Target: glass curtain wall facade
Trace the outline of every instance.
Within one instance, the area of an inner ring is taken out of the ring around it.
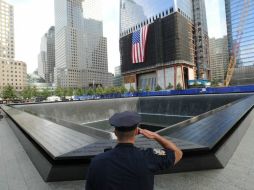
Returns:
[[[218,82],[223,83],[225,78],[225,73],[228,63],[229,58],[228,57],[228,50],[225,44],[227,44],[227,38],[225,35],[223,38],[219,38],[215,39],[216,38],[212,38],[209,40],[210,50],[210,54],[211,72],[211,78],[216,82]]]
[[[41,39],[40,50],[40,52],[38,58],[38,75],[45,80],[45,67],[47,60],[47,34],[44,34]]]
[[[227,22],[227,26],[229,42],[229,49],[231,53],[232,51],[233,45],[237,40],[239,27],[241,26],[241,18],[242,16],[243,25],[242,30],[242,34],[239,46],[240,46],[239,52],[239,56],[237,60],[237,65],[238,67],[245,66],[253,66],[254,64],[254,2],[253,0],[249,0],[249,2],[247,6],[249,8],[245,9],[244,8],[244,0],[226,0],[226,8]],[[245,13],[242,12],[245,11]],[[247,15],[246,13],[247,10]]]
[[[55,58],[55,28],[53,25],[48,31],[48,33],[44,34],[41,40],[40,52],[38,58],[38,74],[41,78],[45,80],[46,83],[53,83],[54,81],[54,76]]]
[[[235,43],[239,43],[239,51],[237,57],[236,68],[230,85],[236,85],[253,84],[254,82],[254,67],[254,0],[225,0],[226,13],[227,21],[228,41],[229,54],[232,54],[233,48]],[[241,33],[239,36],[239,32]]]
[[[45,69],[46,77],[46,82],[49,83],[53,83],[54,81],[54,76],[55,58],[55,27],[53,26],[48,30],[47,39],[47,64]]]
[[[124,33],[132,28],[134,30],[146,24],[151,23],[158,18],[167,16],[169,14],[177,11],[182,13],[188,19],[193,21],[193,9],[192,0],[159,0],[161,1],[155,0],[149,0],[149,2],[146,0],[121,0],[120,5],[120,33]],[[126,35],[128,34],[127,32]]]

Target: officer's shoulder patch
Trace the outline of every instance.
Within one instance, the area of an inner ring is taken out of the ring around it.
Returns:
[[[164,150],[160,149],[153,149],[153,153],[160,156],[166,156],[166,152]]]

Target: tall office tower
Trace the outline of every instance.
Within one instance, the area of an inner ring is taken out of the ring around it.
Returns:
[[[211,75],[211,79],[218,82],[223,83],[224,83],[226,69],[228,64],[229,57],[228,55],[227,40],[227,36],[222,37],[224,38],[217,38],[219,39],[211,38],[209,41],[210,53],[210,57]]]
[[[93,1],[85,0],[87,1],[77,0],[69,0],[64,3],[60,0],[55,0],[56,28],[56,53],[55,84],[65,87],[95,87],[99,85],[104,86],[112,86],[112,75],[108,73],[107,50],[107,39],[103,35],[103,26],[102,22],[94,19],[100,19],[100,13],[101,13],[99,0]],[[83,9],[82,4],[84,7],[84,14],[86,18],[83,17]]]
[[[21,61],[16,61],[14,60],[15,56],[15,52],[14,29],[14,13],[13,6],[9,4],[2,0],[0,0],[0,69],[0,91],[2,91],[5,86],[10,85],[17,91],[22,91],[27,85],[27,68],[25,63]]]
[[[196,54],[196,60],[195,60],[197,67],[197,78],[200,79],[210,79],[210,72],[209,51],[209,41],[207,24],[206,13],[205,0],[193,0],[193,5],[194,25],[195,36]]]
[[[55,77],[55,82],[58,86],[67,87],[77,87],[81,86],[79,81],[80,75],[80,70],[84,65],[83,40],[83,11],[82,4],[83,0],[55,0],[55,53],[56,65],[54,71]]]
[[[145,15],[143,7],[136,2],[132,0],[121,0],[120,3],[120,33],[125,31],[136,25],[136,24],[141,22],[147,19],[147,18]]]
[[[121,68],[122,67],[119,66],[115,67],[115,72],[113,81],[113,85],[116,86],[122,86],[122,81],[123,83],[122,79],[123,80],[121,73]]]
[[[14,13],[13,6],[9,4],[2,0],[0,0],[0,18],[1,22],[0,27],[0,57],[6,59],[14,59],[15,57],[15,52],[14,33]]]
[[[41,42],[40,53],[38,57],[38,75],[45,80],[46,83],[51,83],[51,85],[54,81],[54,76],[55,58],[55,28],[52,26],[44,36],[42,37]]]
[[[121,0],[120,5],[120,45],[122,72],[125,77],[126,76],[125,82],[135,83],[137,88],[144,88],[144,85],[149,85],[154,90],[155,85],[159,85],[163,88],[167,88],[169,81],[175,88],[178,83],[184,88],[188,87],[187,81],[195,78],[204,79],[210,78],[208,43],[207,26],[204,0],[163,0],[157,1],[153,0],[149,1],[141,0]],[[132,65],[132,72],[125,70],[128,64],[131,68],[129,58],[132,53],[128,51],[132,48],[129,43],[134,33],[140,30],[144,25],[149,25],[147,37],[148,49],[154,48],[154,51],[145,54],[147,57],[144,65]],[[156,64],[158,70],[152,75],[148,71],[151,66],[150,64]],[[145,70],[141,71],[141,67],[147,67],[147,76],[145,76]],[[144,74],[143,78],[140,72]]]
[[[54,81],[54,76],[55,58],[55,27],[53,26],[48,30],[47,37],[47,64],[45,69],[46,77],[46,82],[49,83],[53,83]]]
[[[100,85],[105,86],[112,86],[112,75],[108,73],[108,68],[107,45],[107,38],[103,37],[103,22],[92,19],[84,19],[84,46],[85,60],[85,64],[87,75],[84,75],[83,80],[83,84],[85,84],[85,86],[92,86],[96,85],[96,86]]]
[[[238,52],[236,56],[237,58],[236,67],[231,81],[231,85],[237,85],[254,84],[254,45],[253,47],[254,41],[254,29],[253,25],[254,21],[254,0],[225,0],[226,16],[227,21],[228,43],[229,54],[231,55],[234,50],[233,49],[238,46],[239,48]]]
[[[38,56],[38,75],[45,80],[46,79],[45,74],[45,69],[47,62],[47,34],[44,34],[41,39],[40,50],[40,52]]]

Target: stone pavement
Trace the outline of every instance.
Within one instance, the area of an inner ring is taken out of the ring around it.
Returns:
[[[225,169],[183,173],[162,175],[155,177],[155,190],[166,190],[170,189],[179,190],[236,190],[254,190],[254,121],[242,140],[235,153]],[[5,119],[0,120],[0,190],[85,190],[85,181],[56,182],[52,183],[45,183],[42,179],[32,163],[10,127],[9,126]]]

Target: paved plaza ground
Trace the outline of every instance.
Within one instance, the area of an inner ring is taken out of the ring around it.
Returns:
[[[155,190],[171,190],[169,189],[178,190],[219,190],[254,190],[254,120],[238,147],[235,153],[229,162],[226,168],[218,170],[214,170],[195,172],[161,175],[155,177]],[[56,182],[52,183],[45,183],[42,179],[13,132],[5,119],[0,121],[0,190],[85,190],[85,181]]]

